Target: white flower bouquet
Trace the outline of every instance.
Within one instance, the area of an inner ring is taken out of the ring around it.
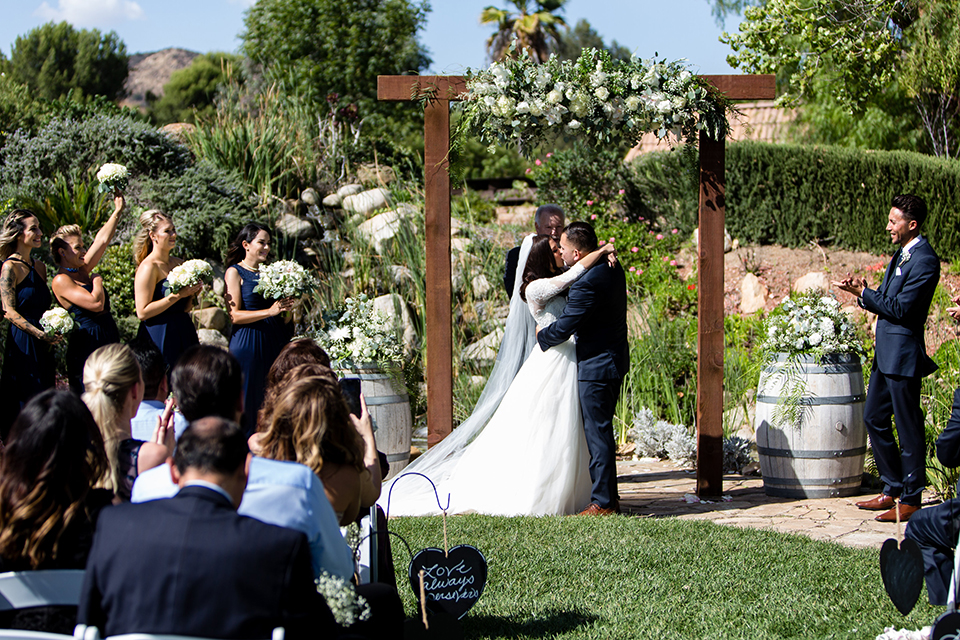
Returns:
[[[786,298],[769,316],[764,325],[763,347],[767,353],[783,353],[791,357],[800,354],[811,355],[820,360],[824,355],[844,353],[865,354],[862,343],[855,334],[854,327],[835,298],[808,292]]]
[[[318,285],[315,278],[303,267],[295,261],[287,260],[280,260],[268,265],[262,265],[259,270],[259,282],[253,290],[266,298],[276,300],[293,297],[298,298]]]
[[[323,596],[336,622],[343,627],[349,627],[358,620],[365,621],[370,619],[371,613],[369,604],[364,597],[357,594],[352,583],[337,576],[332,575],[323,570],[316,580],[317,591]]]
[[[325,315],[325,328],[316,332],[315,339],[327,352],[331,359],[347,366],[365,363],[374,363],[382,365],[399,362],[403,356],[403,350],[396,327],[384,316],[373,308],[373,304],[364,293],[354,298],[346,298],[343,311]]]
[[[40,319],[40,324],[44,331],[49,335],[58,335],[63,336],[73,330],[75,323],[67,310],[60,307],[55,307],[43,313]]]
[[[213,277],[213,272],[211,267],[205,260],[194,259],[185,262],[172,269],[167,276],[167,288],[170,293],[176,293],[183,289],[191,287],[201,282],[210,283]]]
[[[127,188],[129,175],[128,169],[123,165],[111,163],[107,163],[100,168],[96,176],[99,183],[98,190],[102,193],[111,193],[115,191],[123,191]]]

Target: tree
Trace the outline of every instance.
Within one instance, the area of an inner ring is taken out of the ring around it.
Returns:
[[[277,83],[284,92],[315,103],[322,111],[327,94],[337,93],[342,101],[357,103],[362,117],[372,113],[389,114],[403,109],[399,105],[377,102],[377,76],[417,73],[431,63],[416,34],[424,26],[429,6],[425,0],[260,0],[249,9],[246,19],[246,31],[242,35],[244,53],[263,67],[265,80]]]
[[[67,21],[56,24],[51,22],[31,30],[26,36],[18,37],[15,41],[8,66],[10,74],[15,81],[25,85],[40,97],[52,100],[64,97],[72,91],[86,95],[101,95],[113,100],[121,96],[128,71],[128,59],[124,43],[114,31],[102,36],[98,30],[75,30]]]
[[[158,124],[166,124],[174,122],[188,122],[193,123],[215,115],[215,98],[229,68],[238,69],[242,61],[241,57],[235,54],[223,53],[210,53],[195,57],[189,66],[173,73],[164,88],[163,96],[151,102],[150,109],[152,120]]]
[[[509,0],[519,11],[515,14],[507,10],[489,6],[482,11],[480,19],[481,24],[495,24],[497,30],[486,42],[489,57],[493,61],[500,60],[509,54],[512,41],[516,39],[518,44],[516,52],[527,50],[534,60],[541,63],[546,61],[550,55],[559,49],[561,40],[558,27],[567,25],[562,18],[554,13],[560,10],[567,0],[534,0],[535,10],[528,13],[529,0]]]
[[[561,59],[570,60],[577,60],[584,48],[592,48],[608,51],[612,58],[620,60],[629,60],[632,54],[628,48],[619,44],[616,40],[612,41],[609,48],[604,42],[602,37],[595,31],[587,20],[580,18],[573,29],[566,27],[560,41],[560,45],[557,54]]]

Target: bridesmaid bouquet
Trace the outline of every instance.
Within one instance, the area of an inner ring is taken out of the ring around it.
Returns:
[[[213,275],[212,267],[204,260],[195,259],[184,262],[170,271],[167,277],[167,288],[170,293],[176,293],[183,289],[191,287],[201,282],[208,283],[212,281]]]
[[[127,188],[129,173],[125,166],[111,163],[107,163],[101,167],[96,176],[99,182],[98,189],[100,193],[111,193],[117,191],[123,191]]]
[[[371,615],[370,606],[365,598],[357,594],[353,584],[338,576],[332,575],[322,570],[320,575],[316,580],[317,591],[323,596],[334,618],[340,626],[349,627],[358,620],[363,621],[369,620]]]
[[[287,260],[281,260],[268,265],[261,266],[259,273],[259,282],[253,290],[267,298],[276,300],[293,297],[298,298],[318,285],[316,281],[305,268],[293,261]]]
[[[74,322],[67,310],[60,307],[56,307],[45,312],[40,319],[40,324],[44,331],[49,335],[58,335],[62,336],[70,332],[74,327]]]

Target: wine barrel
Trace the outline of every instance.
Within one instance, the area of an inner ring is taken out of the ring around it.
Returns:
[[[354,370],[340,370],[336,373],[341,377],[361,378],[361,389],[374,425],[377,446],[386,456],[390,466],[389,474],[383,479],[392,478],[410,463],[410,457],[412,426],[412,415],[408,396],[404,393],[396,393],[394,380],[390,375],[374,365],[362,365]]]
[[[854,354],[837,354],[826,356],[818,364],[812,356],[801,356],[797,367],[789,363],[787,354],[778,354],[775,361],[769,362],[761,374],[757,396],[755,424],[758,451],[765,492],[771,496],[795,498],[819,498],[858,495],[860,491],[866,448],[866,432],[863,419],[865,391],[860,357]],[[787,375],[798,376],[805,386],[799,403],[803,409],[800,424],[776,423],[774,416],[781,395],[787,394]]]

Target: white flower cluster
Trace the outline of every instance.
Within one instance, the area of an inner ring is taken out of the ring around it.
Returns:
[[[338,576],[332,575],[322,570],[316,581],[317,591],[323,596],[336,622],[343,627],[348,627],[354,624],[357,620],[366,621],[370,619],[371,611],[369,604],[364,597],[357,594],[352,583]]]
[[[364,293],[354,298],[346,298],[342,312],[326,321],[326,329],[316,332],[315,339],[327,352],[331,359],[348,365],[352,364],[371,363],[383,364],[399,362],[404,354],[395,325],[373,308],[373,304]]]
[[[194,259],[185,262],[172,269],[166,277],[169,293],[177,293],[182,289],[191,287],[201,282],[208,283],[212,281],[213,273],[211,266],[204,260]]]
[[[99,183],[98,190],[102,193],[112,192],[117,190],[122,191],[127,188],[129,174],[126,166],[112,163],[105,163],[99,170],[96,176]]]
[[[828,354],[849,353],[864,354],[862,344],[855,334],[853,326],[835,298],[807,292],[784,300],[765,322],[764,349],[770,353],[784,353],[789,355],[808,354],[819,356]]]
[[[603,143],[623,139],[632,142],[650,130],[662,139],[670,134],[689,136],[702,129],[715,139],[721,139],[727,134],[726,104],[709,90],[705,81],[691,73],[684,62],[644,61],[635,57],[628,61],[613,60],[606,51],[585,48],[577,61],[560,61],[555,56],[539,66],[527,54],[494,63],[489,69],[468,73],[467,94],[463,102],[465,130],[476,135],[488,145],[515,142],[523,150],[532,148],[547,136],[581,128],[592,142]]]
[[[287,260],[280,260],[268,265],[262,265],[259,270],[259,279],[254,291],[269,299],[277,300],[291,297],[298,298],[318,285],[314,277],[303,267],[295,261]]]
[[[67,310],[60,307],[55,307],[43,313],[40,319],[40,324],[46,334],[53,335],[64,335],[70,332],[74,327],[74,322]]]

